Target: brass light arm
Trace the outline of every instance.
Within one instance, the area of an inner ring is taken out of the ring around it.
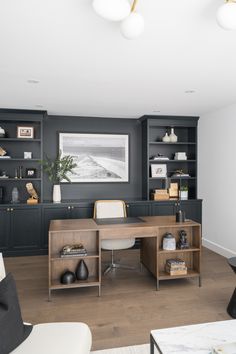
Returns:
[[[236,0],[225,0],[227,4],[228,3],[236,3]]]
[[[137,4],[138,0],[133,0],[133,3],[131,8],[131,12],[134,12]],[[235,0],[235,1],[236,1],[236,0]]]

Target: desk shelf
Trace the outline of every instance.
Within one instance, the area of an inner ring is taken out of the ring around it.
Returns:
[[[97,231],[88,230],[84,231],[69,231],[65,230],[63,233],[59,231],[49,232],[49,283],[49,302],[51,299],[51,292],[57,290],[64,289],[88,287],[98,287],[98,294],[100,297],[101,287],[101,250],[100,243]],[[60,281],[61,276],[67,269],[75,273],[77,266],[81,260],[84,260],[88,268],[89,274],[88,279],[83,281],[77,280],[71,284],[62,284]],[[87,256],[82,256],[60,257],[60,252],[65,245],[75,245],[81,243],[88,252]]]

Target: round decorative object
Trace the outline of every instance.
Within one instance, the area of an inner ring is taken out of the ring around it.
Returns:
[[[4,129],[0,127],[0,138],[4,138],[5,136],[5,130]]]
[[[107,20],[114,21],[121,21],[124,19],[130,14],[131,8],[129,1],[125,0],[93,0],[93,7],[96,13],[103,18]]]
[[[134,39],[141,35],[144,30],[144,20],[141,14],[135,12],[131,12],[129,16],[122,21],[120,29],[123,36],[127,39]]]
[[[163,238],[163,250],[176,250],[176,241],[174,236],[170,233],[166,233]]]
[[[162,138],[162,141],[165,142],[170,142],[170,138],[167,132],[166,133]]]
[[[66,271],[61,275],[61,279],[60,280],[62,284],[70,284],[75,282],[76,278],[74,273],[68,270]]]
[[[80,260],[80,261],[77,267],[76,272],[76,278],[79,280],[87,280],[89,275],[88,267],[87,266],[85,262],[83,261],[85,260]]]
[[[171,134],[169,135],[170,141],[170,142],[174,143],[177,142],[178,138],[176,134],[174,132],[174,128],[171,128]]]
[[[58,185],[54,185],[53,188],[53,203],[60,203],[61,201],[61,187],[58,183]]]
[[[236,3],[234,2],[229,1],[220,6],[217,12],[216,17],[218,23],[223,29],[228,30],[235,30],[236,28]]]

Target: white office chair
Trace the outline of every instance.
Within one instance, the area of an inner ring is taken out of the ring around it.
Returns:
[[[126,217],[126,206],[123,200],[97,200],[94,205],[94,219],[105,218],[122,218]],[[133,267],[114,262],[114,250],[119,250],[128,249],[134,246],[135,242],[135,238],[129,238],[127,239],[116,239],[114,240],[110,239],[102,240],[101,244],[101,248],[105,250],[111,250],[111,262],[104,271],[104,275],[116,268],[131,269],[136,269]]]
[[[47,323],[34,325],[32,331],[25,341],[19,345],[16,349],[11,352],[13,354],[40,354],[44,353],[57,354],[89,354],[91,349],[92,341],[92,336],[89,327],[85,323],[77,322],[62,322],[60,323]],[[0,282],[6,275],[5,268],[2,256],[0,252]]]

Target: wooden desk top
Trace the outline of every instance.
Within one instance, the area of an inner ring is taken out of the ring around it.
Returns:
[[[175,216],[147,216],[139,218],[145,221],[144,223],[117,224],[109,225],[97,225],[93,218],[87,219],[75,219],[55,220],[51,220],[50,225],[49,232],[82,231],[96,231],[120,229],[141,229],[151,227],[159,227],[157,228],[166,227],[172,227],[177,226],[181,227],[194,226],[200,226],[200,224],[195,222],[191,220],[188,220],[183,223],[177,223],[175,220]]]

